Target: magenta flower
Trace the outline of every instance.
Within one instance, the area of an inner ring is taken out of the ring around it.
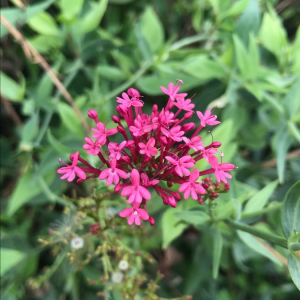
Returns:
[[[141,223],[140,218],[144,220],[148,220],[149,218],[149,216],[146,210],[138,208],[127,208],[125,209],[119,213],[120,216],[124,218],[129,216],[129,218],[127,220],[128,224],[131,225],[134,223],[139,226]]]
[[[124,196],[129,196],[127,202],[129,203],[133,203],[139,205],[142,201],[143,198],[147,200],[151,199],[151,195],[149,191],[144,187],[140,185],[140,176],[139,172],[135,169],[134,168],[131,172],[131,181],[132,185],[126,187],[122,190],[121,195]]]
[[[193,111],[193,109],[195,106],[195,105],[191,103],[191,99],[184,100],[186,99],[183,98],[179,98],[176,100],[178,101],[173,104],[179,108],[177,109],[188,111]]]
[[[188,155],[182,157],[177,160],[173,159],[172,157],[168,156],[165,157],[169,162],[175,166],[175,170],[180,177],[183,177],[183,175],[188,176],[192,173],[188,170],[196,165],[195,164],[194,160],[190,157],[192,156]]]
[[[77,166],[78,161],[79,151],[78,151],[73,155],[73,159],[72,164],[71,166],[65,163],[66,167],[63,167],[57,170],[57,173],[60,174],[64,174],[61,178],[62,180],[66,179],[70,182],[74,180],[76,175],[81,179],[85,180],[86,179],[86,175],[83,170],[79,169],[81,168]]]
[[[210,148],[208,149],[203,149],[202,152],[202,157],[206,159],[206,161],[210,163],[211,165],[211,161],[217,159],[213,154],[214,154],[219,150],[215,148]]]
[[[128,142],[124,141],[120,143],[121,144],[111,142],[111,143],[108,144],[108,148],[110,153],[109,158],[111,160],[115,159],[118,160],[121,158],[121,151],[123,150],[127,143]]]
[[[186,93],[178,94],[177,94],[180,89],[181,88],[177,85],[173,86],[175,85],[171,82],[168,86],[168,89],[162,86],[160,86],[160,88],[162,91],[164,93],[169,96],[172,101],[174,101],[176,99],[183,98],[187,95]]]
[[[153,188],[164,204],[176,207],[179,200],[191,197],[201,204],[207,199],[214,199],[218,197],[219,193],[228,191],[229,185],[226,179],[232,177],[227,173],[234,169],[234,165],[222,162],[223,154],[221,150],[221,164],[215,154],[222,143],[217,141],[205,146],[199,133],[206,125],[215,125],[220,123],[209,109],[203,114],[197,111],[200,121],[197,125],[193,122],[187,122],[193,115],[195,106],[190,99],[185,99],[186,93],[179,94],[179,85],[183,84],[183,80],[177,80],[176,84],[170,83],[167,88],[161,87],[162,91],[169,96],[167,104],[161,110],[156,103],[149,114],[143,113],[143,102],[139,92],[131,87],[117,99],[116,115],[112,116],[112,120],[118,128],[107,129],[105,124],[101,123],[97,112],[93,110],[88,110],[88,115],[96,124],[96,128],[92,128],[93,133],[91,137],[86,137],[83,147],[88,154],[96,156],[99,160],[95,167],[79,156],[79,151],[71,155],[72,165],[66,165],[56,172],[63,174],[62,179],[74,180],[75,176],[79,176],[78,183],[91,178],[98,178],[105,181],[107,185],[115,184],[114,193],[123,195],[131,206],[120,213],[121,218],[128,217],[128,224],[141,225],[141,220],[148,220],[151,226],[155,225],[154,219],[148,215],[146,207],[147,200],[152,200],[150,190]],[[195,167],[195,163],[202,159],[207,160],[212,167],[202,170],[190,170]],[[199,176],[205,176],[214,173],[217,180],[214,184],[211,177],[204,178],[201,182],[197,182]],[[108,137],[119,132],[120,142],[112,142]],[[225,189],[216,182],[225,181]],[[184,136],[189,131],[190,138]],[[78,161],[84,165],[77,166]],[[186,112],[181,116],[182,111]]]
[[[201,126],[204,127],[206,127],[206,125],[216,125],[222,122],[218,121],[216,121],[217,117],[216,115],[211,115],[211,112],[208,108],[204,114],[204,116],[200,111],[196,111],[197,114],[201,122]]]
[[[149,157],[157,155],[158,151],[157,148],[154,147],[156,142],[154,138],[150,138],[148,142],[145,144],[141,142],[138,144],[141,150],[139,152],[142,154],[144,154]]]
[[[135,137],[141,136],[147,133],[152,130],[152,125],[150,125],[150,121],[149,118],[144,118],[139,115],[134,121],[134,125],[136,126],[130,126],[129,128],[132,133]]]
[[[106,129],[106,125],[101,122],[97,122],[97,129],[93,128],[91,129],[97,134],[93,134],[92,136],[93,138],[97,138],[99,143],[102,143],[106,141],[107,136],[113,135],[117,133],[118,132],[116,128],[108,129]]]
[[[122,98],[118,97],[117,98],[117,102],[124,106],[128,108],[132,106],[137,107],[142,107],[143,105],[143,104],[140,100],[139,101],[135,95],[131,100],[129,97],[124,91],[122,94]],[[133,92],[132,96],[134,94]],[[135,91],[137,92],[136,89]],[[132,90],[134,90],[133,88]],[[131,90],[130,92],[132,92]]]
[[[205,194],[206,192],[204,188],[198,183],[196,181],[198,180],[199,176],[199,171],[198,169],[194,169],[189,178],[189,181],[182,184],[179,188],[179,192],[184,192],[184,199],[188,199],[190,196],[191,195],[194,200],[197,200],[198,198],[197,194]]]
[[[100,148],[105,144],[105,140],[103,140],[101,144],[98,140],[94,142],[90,138],[86,137],[85,140],[86,144],[83,145],[83,149],[87,150],[87,153],[95,156],[96,154],[97,156],[100,151]]]
[[[217,166],[215,166],[215,176],[218,182],[223,181],[221,182],[227,183],[227,179],[225,178],[232,178],[232,175],[225,172],[229,172],[236,168],[235,167],[233,164],[227,163],[222,163]]]
[[[186,144],[188,147],[196,151],[203,150],[205,149],[203,145],[202,137],[200,136],[195,136],[190,139],[183,137],[182,139]]]
[[[126,172],[120,169],[116,168],[116,160],[112,160],[110,163],[110,167],[112,168],[108,168],[104,170],[103,170],[99,176],[99,180],[100,178],[102,180],[107,179],[106,182],[107,185],[111,185],[112,183],[117,184],[119,183],[120,179],[120,177],[124,179],[127,179],[128,177]]]
[[[177,142],[183,141],[182,140],[182,136],[184,133],[184,131],[181,131],[181,127],[182,126],[178,125],[172,128],[168,131],[168,130],[162,127],[161,130],[163,134],[167,137],[168,137]]]

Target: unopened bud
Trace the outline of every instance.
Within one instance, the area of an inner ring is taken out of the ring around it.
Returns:
[[[131,97],[139,98],[140,97],[140,93],[135,89],[133,88],[129,88],[127,91],[128,95]]]
[[[114,189],[114,193],[117,194],[119,193],[122,188],[121,184],[117,184]]]
[[[184,116],[185,119],[188,119],[192,117],[193,113],[194,112],[187,112]]]
[[[155,163],[151,166],[156,170],[158,169],[158,165]]]
[[[112,115],[112,121],[115,123],[120,124],[120,118],[119,117],[114,115],[113,117]]]
[[[120,162],[124,162],[128,164],[129,164],[131,160],[130,157],[126,156],[122,156],[119,161]]]
[[[182,130],[186,132],[192,130],[196,129],[195,128],[195,124],[191,122],[192,123],[187,123],[182,126]]]
[[[97,112],[94,110],[90,109],[87,114],[88,114],[88,117],[92,119],[96,119],[98,116]]]
[[[151,226],[154,226],[155,222],[156,221],[152,218],[154,217],[149,217],[149,219],[148,220]]]
[[[158,111],[158,106],[155,104],[154,103],[152,110],[154,113]]]
[[[211,147],[215,148],[219,148],[222,144],[223,143],[217,142],[213,142],[211,145]]]
[[[125,129],[121,126],[119,124],[117,127],[118,132],[122,134],[126,133]]]

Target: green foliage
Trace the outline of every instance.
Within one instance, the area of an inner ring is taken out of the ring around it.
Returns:
[[[80,185],[69,184],[60,180],[57,172],[59,156],[66,162],[71,153],[81,149],[86,133],[81,120],[37,60],[32,64],[2,23],[1,31],[3,59],[1,75],[1,95],[13,108],[21,121],[21,126],[5,105],[1,111],[4,126],[1,138],[1,171],[2,207],[1,274],[3,278],[1,299],[27,300],[43,298],[48,300],[65,299],[98,299],[97,292],[105,290],[107,299],[124,299],[117,286],[105,277],[115,271],[119,258],[131,259],[132,265],[124,289],[132,290],[131,276],[148,275],[156,285],[155,271],[160,268],[167,277],[159,282],[158,298],[150,293],[147,299],[164,299],[192,293],[195,299],[216,300],[241,299],[270,299],[274,300],[297,299],[299,293],[282,266],[282,256],[288,258],[289,271],[296,286],[300,288],[299,275],[299,182],[289,190],[284,199],[281,231],[279,211],[284,194],[300,175],[299,147],[300,135],[300,31],[297,19],[299,8],[290,4],[280,11],[280,1],[234,0],[149,1],[145,0],[58,0],[54,1],[34,0],[21,9],[6,1],[0,12],[46,60],[76,103],[89,125],[94,126],[86,116],[88,109],[95,109],[104,124],[115,111],[115,98],[131,86],[138,89],[149,102],[145,103],[145,110],[149,111],[155,102],[160,108],[166,101],[159,87],[180,79],[184,81],[181,91],[186,92],[200,111],[217,106],[215,112],[222,123],[215,128],[205,128],[201,132],[205,145],[213,140],[222,142],[223,162],[232,162],[239,168],[233,172],[230,190],[212,201],[208,199],[202,207],[196,200],[181,201],[176,208],[165,207],[155,196],[149,205],[156,221],[155,225],[132,230],[115,216],[125,204],[97,179]],[[94,245],[111,245],[111,249],[102,248],[102,255],[83,266],[70,265],[66,258],[70,240],[68,228],[77,236],[84,236],[89,246],[82,251],[69,251],[80,261],[85,261],[87,253],[94,253]],[[94,196],[104,195],[79,226],[73,216],[74,208],[85,209],[94,188]],[[61,233],[51,249],[53,255],[42,249],[38,239],[55,239],[47,231],[53,227]],[[104,237],[92,236],[89,232],[89,225],[97,219],[104,229]],[[101,285],[88,285],[84,277],[99,281],[103,276],[112,292]],[[155,266],[145,264],[142,272],[140,266],[150,252],[155,258]],[[195,166],[201,170],[210,166],[203,158]],[[121,243],[125,250],[115,255],[112,247],[118,248]],[[191,122],[199,125],[198,117],[193,115]],[[247,232],[249,225],[255,232]],[[78,199],[70,204],[69,198]],[[138,256],[140,250],[146,257]],[[135,299],[144,299],[138,294]]]

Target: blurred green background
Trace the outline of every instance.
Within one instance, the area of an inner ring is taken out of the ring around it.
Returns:
[[[86,285],[83,272],[76,272],[65,262],[55,266],[53,273],[40,280],[43,284],[37,289],[31,289],[27,279],[43,274],[46,266],[51,268],[57,261],[48,248],[41,248],[38,238],[46,235],[53,222],[62,219],[66,200],[63,195],[86,197],[92,193],[95,184],[78,185],[61,181],[56,173],[59,157],[67,161],[70,154],[82,148],[86,134],[81,115],[92,125],[86,114],[89,109],[97,110],[101,121],[105,123],[115,111],[115,97],[130,87],[138,89],[143,96],[146,112],[155,103],[162,107],[167,100],[159,88],[179,79],[185,81],[182,90],[191,95],[198,111],[218,106],[216,113],[222,124],[213,130],[214,139],[222,142],[222,150],[225,154],[224,160],[239,166],[231,183],[231,192],[220,199],[219,205],[230,202],[230,214],[243,212],[243,203],[263,187],[277,179],[280,183],[269,192],[270,201],[281,201],[288,188],[300,178],[300,28],[300,1],[276,0],[105,0],[97,1],[79,0],[15,1],[1,0],[1,15],[11,24],[10,28],[1,20],[1,205],[2,212],[1,219],[1,291],[3,300],[26,299],[60,300],[65,299],[99,299],[94,290]],[[284,262],[278,265],[264,257],[242,239],[224,229],[222,233],[224,246],[218,279],[211,279],[211,241],[213,233],[206,228],[187,226],[175,226],[177,220],[173,211],[162,206],[159,199],[154,199],[152,205],[157,217],[157,226],[150,228],[151,238],[143,233],[127,236],[134,249],[150,252],[158,262],[145,273],[151,278],[154,269],[159,269],[166,275],[158,292],[163,297],[172,298],[187,294],[205,300],[253,299],[262,300],[299,299],[299,293],[290,278]],[[247,220],[277,234],[281,234],[279,210],[273,209],[261,217],[252,214]],[[38,55],[16,39],[16,32],[12,29],[17,29],[33,48],[42,55],[54,72],[50,77],[41,66],[43,62]],[[53,78],[57,78],[68,92],[54,86]],[[103,275],[101,268],[93,268],[98,277]],[[110,299],[124,299],[119,295],[106,295]],[[207,132],[203,138],[210,142],[210,136]],[[205,168],[204,163],[199,163],[196,167]],[[285,251],[277,249],[284,257]]]

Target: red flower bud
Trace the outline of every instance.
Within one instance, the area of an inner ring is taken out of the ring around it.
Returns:
[[[154,217],[149,217],[149,219],[148,220],[151,226],[154,226],[155,222],[156,221],[152,218]]]
[[[113,117],[112,115],[112,121],[115,123],[120,124],[120,118],[119,117],[114,115]]]
[[[191,122],[192,123],[187,123],[183,125],[181,129],[186,132],[192,130],[196,129],[195,128],[195,124]]]
[[[92,119],[96,119],[98,116],[97,112],[94,110],[90,109],[87,114],[88,114],[88,117]]]

